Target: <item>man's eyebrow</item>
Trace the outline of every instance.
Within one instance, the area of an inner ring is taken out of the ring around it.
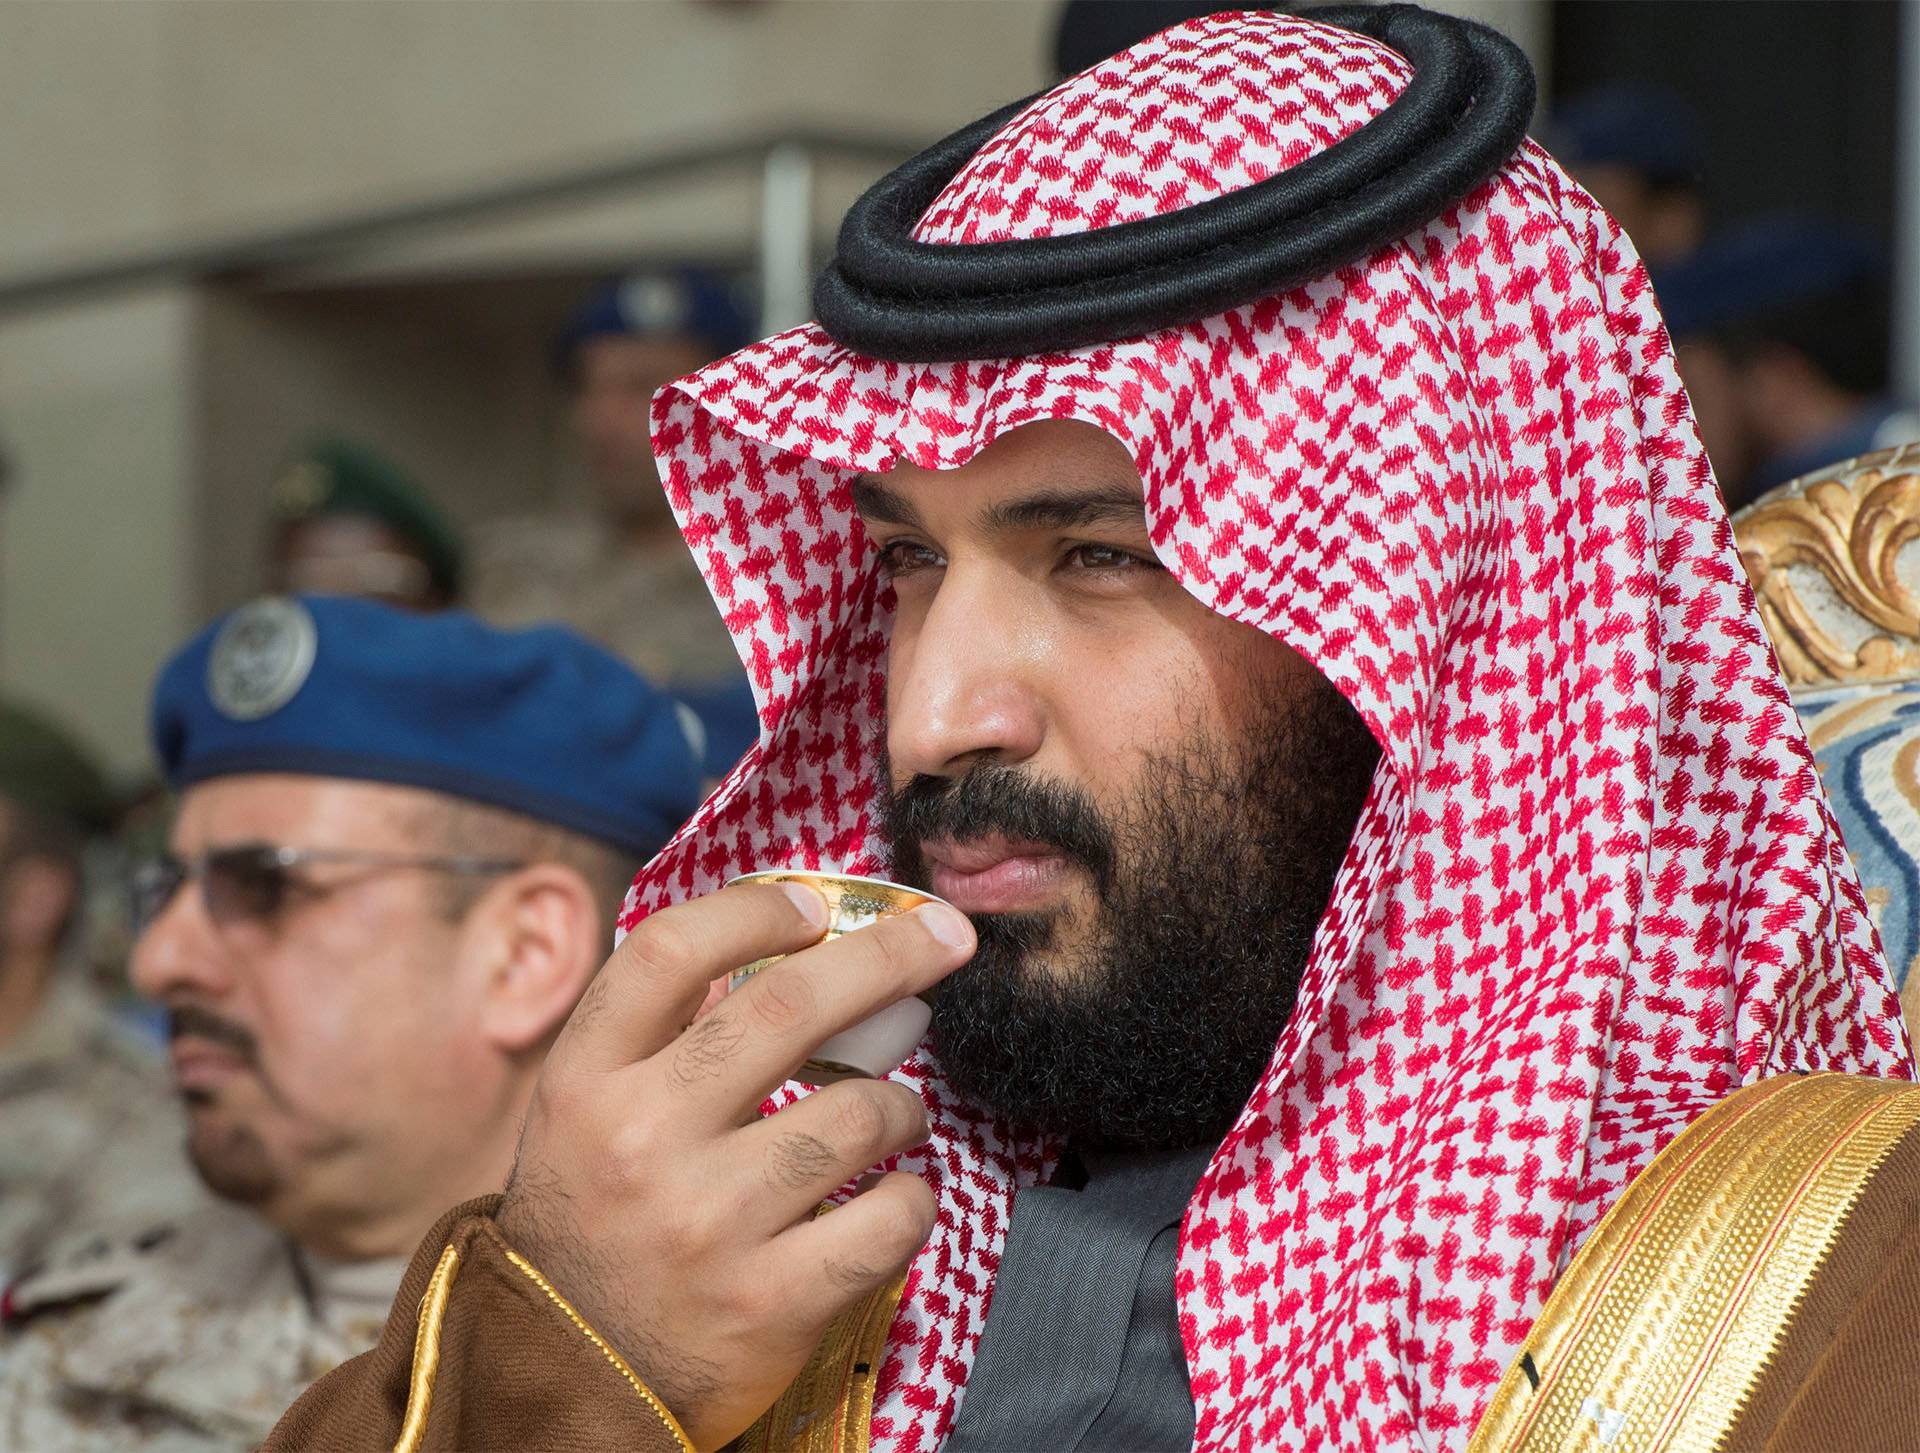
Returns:
[[[1139,483],[1117,481],[1088,489],[1048,488],[989,506],[981,516],[981,527],[989,532],[1110,525],[1144,525],[1144,501]],[[922,529],[923,521],[911,501],[868,474],[855,475],[851,486],[855,510],[864,520]]]
[[[1021,497],[996,503],[983,512],[982,523],[989,530],[1055,529],[1099,525],[1144,525],[1144,498],[1139,482],[1115,482],[1088,489],[1044,489]]]
[[[921,517],[907,498],[879,483],[872,475],[856,474],[851,485],[854,509],[863,520],[916,528],[922,525]]]

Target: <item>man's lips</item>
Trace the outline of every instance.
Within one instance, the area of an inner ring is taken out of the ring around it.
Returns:
[[[920,851],[930,870],[930,890],[965,913],[1008,913],[1039,910],[1051,904],[1072,864],[1066,856],[1051,845],[996,836],[957,842],[941,838],[925,843]]]
[[[177,1085],[182,1091],[211,1089],[252,1068],[249,1060],[236,1050],[209,1040],[189,1035],[182,1035],[173,1040],[170,1047],[170,1057]]]

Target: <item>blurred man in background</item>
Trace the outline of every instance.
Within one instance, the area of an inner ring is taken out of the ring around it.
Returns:
[[[37,1256],[59,1229],[77,1221],[94,1226],[124,1226],[175,1212],[200,1196],[179,1155],[184,1128],[155,1049],[110,1010],[109,995],[93,979],[82,946],[85,847],[111,820],[113,802],[103,773],[72,737],[46,717],[17,703],[0,702],[0,1284]]]
[[[1553,151],[1576,180],[1617,220],[1655,276],[1685,260],[1699,245],[1705,229],[1705,208],[1699,185],[1706,150],[1702,128],[1691,107],[1679,95],[1655,86],[1619,84],[1593,88],[1558,107],[1547,130]]]
[[[556,345],[556,362],[572,396],[571,423],[592,489],[593,513],[580,517],[526,516],[494,522],[475,544],[471,608],[502,626],[561,621],[611,649],[694,707],[706,735],[703,762],[710,776],[722,775],[758,735],[758,715],[735,649],[673,516],[651,453],[649,409],[655,391],[746,342],[753,322],[728,281],[692,268],[608,281],[589,294],[566,325]]]
[[[560,628],[502,634],[454,612],[424,617],[357,600],[272,598],[243,608],[190,643],[161,674],[153,706],[154,748],[181,800],[167,858],[146,873],[134,980],[169,1012],[173,1070],[190,1122],[189,1155],[201,1179],[224,1201],[118,1244],[86,1246],[13,1285],[0,1346],[0,1448],[254,1447],[308,1381],[375,1342],[410,1249],[447,1203],[497,1189],[505,1179],[533,1080],[549,1044],[602,958],[630,876],[696,805],[699,775],[680,709],[609,654]]]
[[[458,530],[422,487],[389,460],[368,447],[345,438],[315,440],[286,467],[273,489],[272,588],[279,592],[365,597],[416,610],[438,610],[459,603],[464,563]]]
[[[594,514],[583,518],[530,517],[500,521],[485,532],[476,549],[472,604],[478,613],[503,625],[560,620],[616,651],[651,678],[680,691],[726,687],[742,680],[738,656],[671,513],[653,458],[648,414],[654,392],[747,341],[751,322],[727,283],[709,273],[688,269],[607,282],[590,294],[569,321],[557,345],[557,360],[572,397],[571,421],[593,492]]]
[[[1753,221],[1708,240],[1688,262],[1655,279],[1675,351],[1726,505],[1736,509],[1772,487],[1834,462],[1920,438],[1920,417],[1890,393],[1891,278],[1884,254],[1871,240],[1836,222],[1777,215]]]

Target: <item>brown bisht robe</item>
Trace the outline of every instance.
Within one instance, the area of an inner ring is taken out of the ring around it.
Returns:
[[[1609,1212],[1564,1275],[1473,1438],[1472,1453],[1602,1448],[1608,1453],[1697,1448],[1727,1453],[1886,1453],[1920,1446],[1920,1086],[1824,1073],[1776,1078],[1738,1091],[1675,1139]],[[414,1453],[610,1448],[663,1453],[689,1448],[677,1423],[627,1364],[498,1233],[488,1197],[454,1209],[428,1235],[412,1263],[378,1347],[317,1382],[276,1427],[267,1451],[392,1447]],[[900,1288],[897,1282],[838,1319],[789,1393],[737,1444],[746,1449],[865,1450],[877,1360]]]
[[[285,1415],[263,1448],[268,1450],[396,1448],[418,1453],[487,1449],[625,1448],[638,1453],[674,1453],[690,1447],[677,1423],[625,1363],[502,1238],[492,1217],[500,1198],[495,1195],[458,1205],[430,1231],[412,1260],[378,1345],[317,1382]]]

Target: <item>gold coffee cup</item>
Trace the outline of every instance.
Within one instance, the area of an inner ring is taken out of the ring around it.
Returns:
[[[802,1066],[797,1077],[817,1086],[849,1078],[882,1078],[903,1063],[923,1037],[931,1018],[930,1001],[920,994],[896,1002],[823,1042]],[[924,904],[945,902],[935,895],[886,880],[805,870],[762,870],[732,879],[728,884],[759,882],[798,882],[816,889],[827,902],[828,922],[823,943],[869,926],[882,918],[907,913]],[[744,966],[730,975],[729,990],[736,989],[754,974],[786,957],[776,954]]]

